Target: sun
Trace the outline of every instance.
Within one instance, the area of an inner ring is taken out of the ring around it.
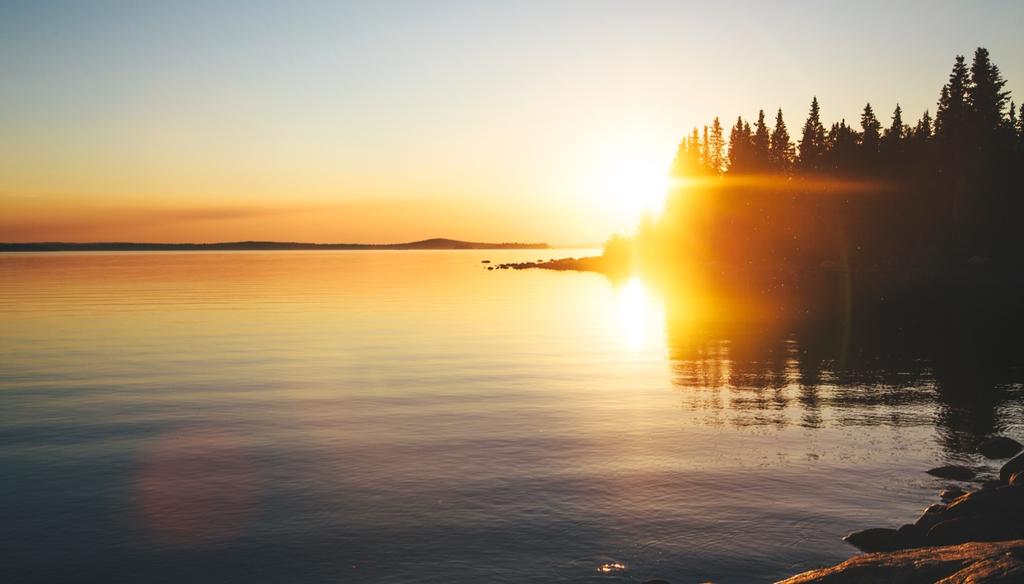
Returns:
[[[636,219],[644,213],[658,214],[662,210],[669,188],[669,180],[665,164],[656,158],[637,155],[626,155],[614,159],[604,166],[598,174],[597,187],[604,202],[615,211]]]

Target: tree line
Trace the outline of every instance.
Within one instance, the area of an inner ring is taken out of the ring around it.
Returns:
[[[728,140],[718,116],[700,132],[697,127],[681,141],[671,171],[671,175],[688,177],[732,174],[773,173],[791,176],[805,174],[906,174],[910,169],[906,163],[923,159],[931,161],[930,169],[912,168],[937,172],[975,169],[993,156],[1018,150],[1024,142],[1024,103],[1018,110],[1005,87],[1006,81],[985,48],[978,48],[969,69],[963,56],[957,56],[948,80],[942,87],[934,119],[927,109],[913,125],[905,123],[903,110],[898,103],[885,125],[878,118],[870,102],[865,105],[856,128],[843,119],[825,130],[817,97],[813,97],[797,143],[792,140],[781,109],[776,112],[773,126],[769,128],[764,110],[760,110],[753,126],[740,116],[729,129]]]
[[[726,130],[718,118],[701,129],[695,128],[681,141],[670,171],[680,185],[672,191],[661,218],[644,221],[634,238],[613,238],[606,248],[607,255],[640,257],[647,262],[702,261],[745,266],[807,266],[829,261],[855,268],[920,265],[1019,260],[1021,219],[1024,208],[1024,107],[1012,103],[1005,79],[985,48],[977,48],[969,65],[963,56],[956,56],[950,75],[941,88],[935,112],[925,111],[911,124],[899,104],[883,123],[869,102],[854,125],[844,119],[825,127],[817,97],[811,100],[809,111],[796,139],[792,137],[780,108],[770,125],[763,109],[752,123],[740,117]]]

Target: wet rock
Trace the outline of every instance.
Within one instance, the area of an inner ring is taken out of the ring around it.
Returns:
[[[999,479],[1005,482],[1008,482],[1011,476],[1016,473],[1024,470],[1024,453],[1020,453],[1008,461],[1001,467]]]
[[[896,542],[900,549],[907,549],[919,547],[925,545],[927,529],[923,529],[915,524],[903,524],[897,531],[897,540]]]
[[[986,440],[979,445],[978,451],[985,457],[989,459],[1003,459],[1012,457],[1021,452],[1024,448],[1020,443],[1010,438],[1001,436]]]
[[[930,507],[915,521],[914,525],[921,529],[925,534],[932,527],[938,523],[939,523],[947,518],[942,514],[946,507],[942,505],[940,510],[934,510]]]
[[[976,475],[975,471],[967,467],[955,465],[947,465],[927,470],[927,473],[933,476],[955,480],[966,481],[973,479]]]
[[[894,584],[932,584],[940,580],[944,583],[1006,584],[1024,581],[1024,540],[1010,542],[990,543],[972,543],[954,546],[924,548],[888,553],[860,555],[835,566],[803,573],[783,581],[778,584],[850,584],[870,582],[886,582]]]
[[[958,486],[952,486],[940,492],[940,497],[944,500],[952,500],[964,495],[968,492]]]
[[[1014,486],[1003,486],[998,488],[981,490],[961,496],[949,504],[943,515],[946,519],[961,517],[991,514],[1007,516],[1024,515],[1024,487]]]
[[[843,540],[865,552],[895,551],[901,548],[899,535],[897,530],[885,528],[871,528],[852,533],[844,537]]]
[[[952,545],[972,542],[990,542],[1016,540],[1021,537],[1020,532],[1007,520],[1001,515],[988,514],[959,517],[938,523],[929,530],[926,536],[927,545],[936,546]]]

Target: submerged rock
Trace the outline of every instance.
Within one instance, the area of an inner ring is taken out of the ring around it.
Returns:
[[[921,548],[895,552],[860,555],[835,566],[806,572],[784,580],[778,584],[849,584],[871,582],[886,582],[892,584],[930,584],[940,581],[944,583],[1008,584],[1014,582],[1024,582],[1024,540],[994,543],[971,543],[953,546]]]
[[[973,479],[976,475],[975,471],[967,467],[955,465],[947,465],[927,470],[927,473],[933,476],[955,480],[967,481]]]
[[[1010,438],[1001,436],[986,440],[979,445],[978,451],[985,457],[991,459],[1003,459],[1012,457],[1024,450],[1024,445]]]
[[[1024,452],[1007,461],[1001,468],[999,477],[1001,481],[1008,483],[1012,475],[1018,472],[1024,471]]]

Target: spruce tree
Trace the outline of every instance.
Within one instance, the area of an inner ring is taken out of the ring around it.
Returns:
[[[862,147],[868,157],[871,157],[879,151],[881,125],[874,113],[870,103],[867,103],[861,116],[862,139],[861,142]]]
[[[968,96],[969,74],[962,55],[958,55],[955,59],[954,66],[947,83],[943,88],[941,93],[935,120],[936,130],[936,135],[940,138],[949,142],[955,142],[963,139],[967,128],[967,117],[969,109]]]
[[[688,162],[687,166],[691,174],[698,175],[702,173],[701,164],[701,147],[698,129],[694,127],[688,141],[687,152]]]
[[[730,129],[728,156],[728,171],[738,173],[750,171],[751,130],[749,124],[743,121],[742,117],[738,117],[736,124]]]
[[[928,110],[926,110],[915,127],[913,133],[914,138],[920,140],[926,140],[932,137],[933,131],[933,122],[930,114]]]
[[[751,146],[751,165],[754,170],[761,171],[768,167],[769,159],[770,138],[769,131],[765,122],[764,109],[759,110],[757,122],[755,123]]]
[[[711,149],[709,137],[709,130],[707,124],[703,128],[703,135],[701,145],[701,167],[704,172],[711,172]]]
[[[783,118],[781,107],[777,113],[775,125],[770,138],[770,161],[772,169],[779,172],[786,172],[792,164],[794,160],[794,146],[792,142]]]
[[[799,147],[799,164],[805,170],[817,170],[820,165],[820,161],[825,151],[825,130],[820,119],[820,110],[817,98],[813,97],[809,114],[803,128],[802,137]]]
[[[991,62],[988,51],[980,46],[975,52],[970,71],[970,82],[966,88],[966,100],[970,107],[971,124],[984,134],[991,135],[998,131],[1005,123],[1005,110],[1010,92],[1003,90],[1006,82],[1002,77],[998,67]]]
[[[886,130],[885,137],[890,140],[901,140],[905,135],[905,127],[902,118],[902,110],[899,104],[897,104],[892,117],[892,121],[890,127]]]
[[[719,174],[722,172],[725,160],[724,154],[725,142],[723,131],[719,118],[716,116],[713,120],[710,139],[710,154],[708,159],[710,170],[712,174]]]

